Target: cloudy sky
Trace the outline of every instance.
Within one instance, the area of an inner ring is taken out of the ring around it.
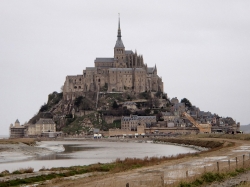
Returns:
[[[0,0],[0,97],[1,101],[0,108],[0,134],[8,134],[9,125],[18,118],[21,124],[30,119],[39,109],[42,104],[47,102],[48,94],[54,91],[59,91],[65,80],[66,75],[82,74],[82,69],[93,66],[95,57],[112,57],[117,34],[117,27],[118,13],[121,13],[121,20],[122,40],[127,50],[135,50],[144,57],[144,61],[150,66],[157,65],[159,76],[162,76],[164,83],[164,90],[169,97],[188,98],[192,103],[204,111],[210,111],[224,117],[231,116],[243,125],[250,123],[250,11],[250,0],[142,0],[126,0],[122,1],[114,0],[99,1],[95,0],[72,0],[68,1],[62,0]]]

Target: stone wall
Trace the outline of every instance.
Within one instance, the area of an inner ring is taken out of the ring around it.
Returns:
[[[161,133],[159,132],[166,133],[173,133],[188,134],[195,134],[199,132],[198,128],[192,127],[188,128],[184,127],[179,127],[167,128],[163,128],[153,127],[151,128],[145,128],[145,133],[152,134],[156,132]]]

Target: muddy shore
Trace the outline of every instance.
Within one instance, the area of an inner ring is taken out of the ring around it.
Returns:
[[[35,157],[39,155],[44,155],[53,153],[53,151],[46,148],[41,147],[31,146],[21,143],[17,144],[0,144],[0,163],[10,162],[23,160],[27,160]]]
[[[250,141],[235,140],[221,139],[215,139],[211,138],[209,139],[203,139],[201,140],[215,141],[219,141],[224,142],[224,147],[218,150],[209,152],[202,153],[196,157],[189,157],[165,162],[158,165],[131,170],[119,173],[102,175],[89,178],[81,178],[79,175],[78,179],[58,180],[53,180],[42,186],[48,186],[55,185],[59,187],[73,186],[78,187],[82,186],[95,187],[106,187],[124,186],[128,183],[133,186],[150,186],[150,183],[155,182],[154,185],[157,186],[158,182],[164,181],[165,184],[167,184],[187,178],[186,174],[188,173],[188,177],[191,177],[200,173],[204,172],[204,170],[211,171],[216,171],[216,163],[220,161],[220,168],[228,168],[227,164],[228,160],[231,160],[231,168],[237,156],[239,163],[242,163],[242,154],[249,155],[250,151]],[[226,146],[233,142],[234,144],[231,146]],[[237,181],[241,182],[241,178]],[[242,180],[246,180],[243,177]]]
[[[49,182],[48,186],[54,185],[58,186],[79,186],[78,184],[82,184],[80,186],[113,186],[119,183],[119,185],[121,184],[124,186],[128,181],[132,184],[139,183],[145,183],[151,179],[154,178],[164,179],[165,184],[172,181],[179,180],[184,177],[185,179],[186,171],[189,170],[189,175],[190,177],[194,175],[198,172],[203,172],[204,168],[208,170],[210,168],[213,170],[216,166],[216,162],[227,163],[228,159],[234,161],[235,157],[242,158],[242,154],[249,155],[250,151],[250,141],[235,140],[219,139],[214,139],[210,138],[209,141],[220,141],[224,142],[225,146],[223,148],[212,152],[203,153],[197,157],[185,158],[171,161],[158,165],[148,167],[144,167],[139,169],[113,174],[107,174],[99,176],[95,176],[91,177],[91,179],[79,176],[76,178],[64,180],[53,180]],[[50,150],[40,147],[27,148],[27,145],[21,145],[23,146],[18,145],[14,145],[14,148],[2,145],[0,145],[1,154],[7,150],[13,149],[13,152],[21,152],[25,155],[31,156],[35,156],[39,154],[44,154],[46,151],[49,155]],[[230,146],[226,146],[228,143],[226,142],[232,142],[236,145]],[[116,140],[110,140],[113,141],[118,141]]]

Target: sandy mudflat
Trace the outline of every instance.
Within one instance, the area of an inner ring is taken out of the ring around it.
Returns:
[[[229,147],[225,147],[221,149],[214,151],[200,154],[200,156],[188,157],[183,158],[177,160],[167,161],[158,165],[140,168],[124,172],[116,173],[109,173],[105,175],[100,176],[83,178],[68,180],[53,180],[47,185],[42,186],[49,186],[66,187],[70,186],[79,187],[85,186],[92,187],[109,187],[124,186],[128,183],[132,186],[139,186],[143,187],[156,186],[162,186],[162,182],[167,184],[187,178],[186,173],[188,170],[188,178],[201,173],[205,171],[216,171],[216,163],[219,162],[222,170],[228,170],[228,160],[231,160],[231,167],[235,167],[235,158],[238,157],[238,163],[240,167],[242,164],[242,154],[246,155],[246,160],[250,159],[250,142],[248,141],[237,140],[215,139],[225,142],[234,142],[236,145]],[[238,180],[231,179],[226,181],[226,186],[228,186],[228,181],[230,184],[230,180],[237,181],[237,185],[242,181],[248,181],[243,174],[238,176]],[[224,185],[220,182],[217,187],[221,187]],[[209,140],[216,140],[214,139],[206,139]],[[249,177],[249,171],[248,174]]]
[[[23,160],[27,160],[35,157],[39,155],[45,155],[54,153],[54,151],[49,149],[45,147],[30,146],[22,143],[18,143],[20,144],[0,144],[0,164],[3,163],[17,161]]]

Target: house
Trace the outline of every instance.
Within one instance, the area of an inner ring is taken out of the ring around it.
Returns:
[[[143,116],[131,115],[129,116],[123,116],[121,119],[121,129],[124,129],[136,131],[138,125],[142,126],[147,127],[154,123],[156,123],[156,116]]]
[[[28,126],[28,136],[35,136],[39,135],[39,136],[43,134],[41,133],[48,132],[56,132],[56,125],[54,121],[52,119],[48,118],[40,118],[36,123]]]
[[[132,110],[133,111],[137,109],[136,103],[135,102],[127,101],[129,102],[124,102],[123,105],[124,108],[125,106],[128,110]]]
[[[10,130],[9,128],[10,132],[10,138],[21,138],[25,136],[25,132],[26,130],[25,126],[21,125],[20,124],[19,120],[18,119],[16,120],[14,126],[12,123],[10,126]]]

